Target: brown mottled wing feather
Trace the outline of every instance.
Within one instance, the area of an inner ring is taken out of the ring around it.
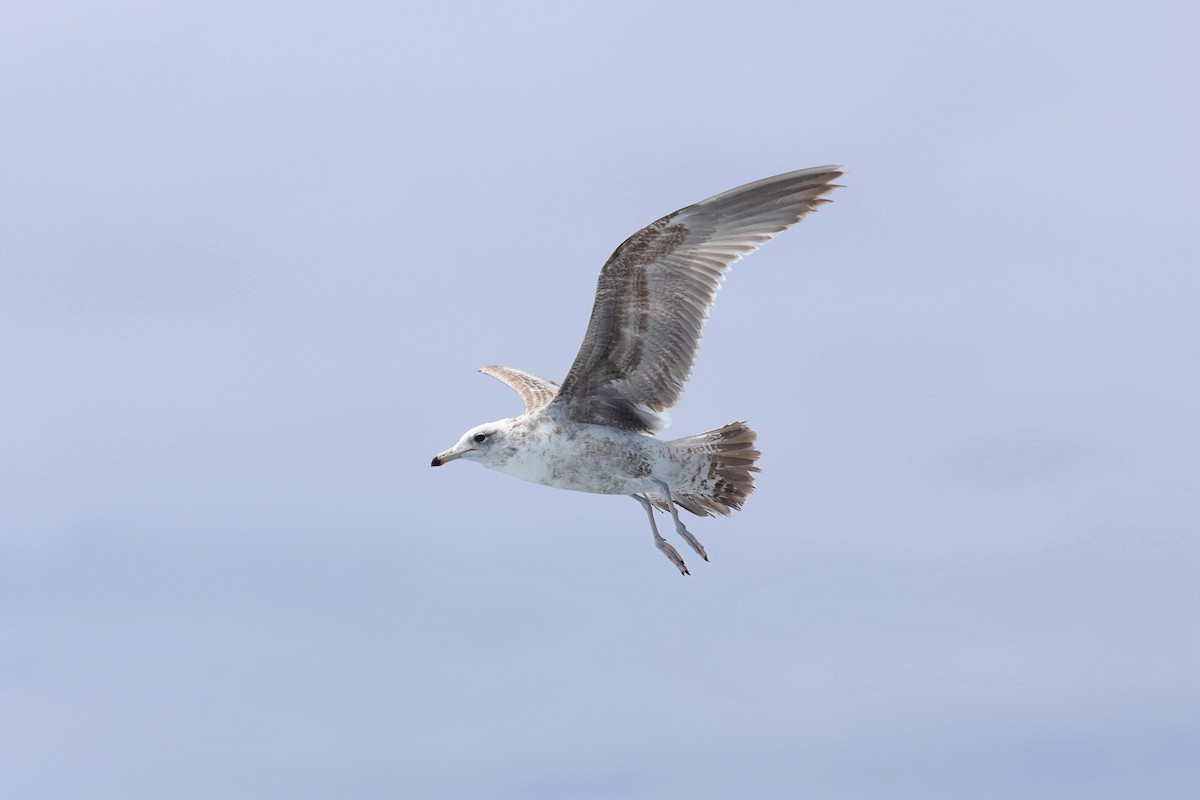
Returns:
[[[558,384],[523,371],[502,366],[491,365],[483,367],[478,371],[496,378],[503,382],[517,392],[521,397],[524,403],[526,413],[547,405],[555,396],[559,388]]]
[[[828,166],[792,172],[744,185],[667,215],[634,234],[616,250],[601,270],[591,318],[580,350],[553,403],[576,421],[651,432],[659,428],[655,414],[675,405],[692,367],[702,328],[720,282],[730,265],[766,242],[827,200],[822,197],[837,187],[831,182],[843,174],[840,167]]]

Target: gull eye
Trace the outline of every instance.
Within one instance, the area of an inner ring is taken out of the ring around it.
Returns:
[[[480,443],[484,442],[487,438],[487,434],[480,433],[475,435],[473,439],[476,443]]]

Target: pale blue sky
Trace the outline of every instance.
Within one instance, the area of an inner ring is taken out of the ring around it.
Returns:
[[[1200,544],[1199,250],[1200,110],[1193,3],[634,3],[538,5],[52,2],[7,5],[0,29],[0,763],[0,796],[52,798],[1009,798],[1195,797],[1200,788]],[[760,434],[763,474],[744,512],[690,525],[712,557],[683,580],[652,546],[641,510],[626,499],[556,492],[462,463],[431,471],[428,460],[474,424],[519,412],[518,398],[475,368],[497,362],[561,379],[582,337],[599,265],[629,233],[664,213],[747,181],[827,162],[849,166],[835,202],[736,267],[719,298],[671,436],[747,418]]]

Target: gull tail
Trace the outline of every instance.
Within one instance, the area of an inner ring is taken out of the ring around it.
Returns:
[[[753,473],[760,471],[755,462],[761,454],[755,447],[756,433],[743,422],[734,422],[717,429],[668,442],[672,451],[682,455],[685,463],[696,468],[696,478],[683,485],[671,487],[673,497],[677,505],[699,516],[727,515],[741,507],[753,489]],[[666,510],[666,498],[650,494],[649,499],[657,506]]]

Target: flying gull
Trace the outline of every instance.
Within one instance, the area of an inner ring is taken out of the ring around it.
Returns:
[[[700,516],[725,515],[741,507],[753,488],[756,434],[742,421],[709,431],[668,442],[653,436],[665,426],[661,413],[674,406],[691,371],[703,324],[728,267],[827,201],[842,168],[826,166],[787,173],[741,186],[667,215],[634,234],[618,247],[601,270],[593,310],[582,345],[562,385],[510,367],[489,366],[479,370],[506,383],[520,395],[526,409],[522,415],[476,426],[464,434],[456,445],[432,458],[433,467],[461,458],[534,483],[582,492],[633,496],[646,511],[656,546],[685,575],[690,573],[676,549],[658,533],[653,509],[669,511],[677,533],[707,562],[706,550],[681,522],[676,506]]]

